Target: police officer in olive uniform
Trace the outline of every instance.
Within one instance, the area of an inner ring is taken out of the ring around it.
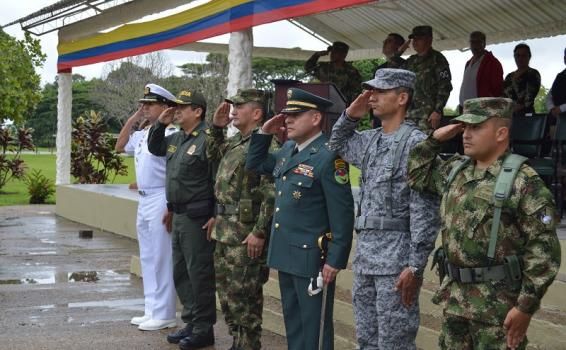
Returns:
[[[279,281],[288,346],[292,350],[312,350],[318,348],[318,344],[323,292],[310,296],[308,292],[309,285],[321,270],[327,290],[323,345],[323,349],[333,349],[333,336],[332,313],[336,273],[346,267],[352,242],[353,224],[353,202],[346,163],[328,148],[326,136],[321,133],[322,113],[332,102],[299,89],[291,88],[287,92],[288,100],[281,113],[265,123],[260,131],[252,136],[246,167],[264,174],[272,174],[275,179],[275,210],[268,252],[268,265],[279,271]],[[317,244],[319,236],[331,231],[333,239],[329,246],[325,265],[321,266],[321,251]],[[286,129],[289,140],[275,153],[268,152],[273,134],[279,134],[280,139]]]
[[[156,156],[166,156],[166,194],[168,209],[174,213],[172,238],[173,252],[173,276],[178,296],[183,306],[181,318],[187,325],[184,329],[169,335],[167,339],[172,343],[180,342],[180,349],[194,349],[214,344],[213,326],[216,321],[215,294],[215,282],[213,259],[214,243],[207,238],[207,230],[211,229],[214,201],[213,181],[215,165],[208,160],[206,154],[206,142],[209,132],[205,125],[206,101],[202,94],[190,90],[181,92],[176,101],[178,106],[164,111],[160,116],[157,123],[150,129],[148,149]],[[173,115],[182,130],[165,138],[165,128],[173,119]]]

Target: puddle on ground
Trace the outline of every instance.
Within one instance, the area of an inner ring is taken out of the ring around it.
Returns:
[[[100,281],[111,282],[130,281],[130,273],[126,271],[116,271],[112,270],[98,271],[85,271],[63,272],[47,269],[30,273],[28,277],[20,278],[12,278],[0,279],[0,285],[13,284],[43,284],[66,283],[84,282],[88,283],[92,283]]]
[[[55,255],[58,253],[55,251],[38,251],[34,252],[27,252],[28,255]]]
[[[42,241],[40,242],[47,244],[54,244],[57,242],[44,238],[40,240]]]

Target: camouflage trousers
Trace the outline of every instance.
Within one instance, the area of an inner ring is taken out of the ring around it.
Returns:
[[[506,339],[506,331],[501,325],[493,325],[468,319],[453,315],[445,314],[439,338],[439,347],[443,350],[507,350]],[[527,341],[526,336],[517,349],[521,350],[526,349]]]
[[[402,304],[400,292],[395,290],[395,284],[399,275],[375,275],[355,274],[354,279],[352,293],[356,330],[356,336],[358,344],[360,350],[375,350],[379,349],[412,350],[416,349],[415,340],[419,325],[419,312],[418,295],[420,288],[411,307],[407,308]]]
[[[214,259],[216,278],[216,287],[222,311],[229,329],[229,333],[234,339],[234,346],[239,349],[246,350],[261,350],[262,315],[263,307],[263,286],[269,277],[269,269],[265,264],[265,259],[255,260],[247,257],[247,245],[231,245],[217,242]]]

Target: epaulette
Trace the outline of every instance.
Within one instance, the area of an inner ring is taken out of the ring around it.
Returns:
[[[204,128],[204,132],[208,135],[212,134],[211,133],[211,132],[210,128],[206,128],[205,130]]]
[[[194,131],[190,134],[195,137],[199,135],[199,132],[198,131]]]

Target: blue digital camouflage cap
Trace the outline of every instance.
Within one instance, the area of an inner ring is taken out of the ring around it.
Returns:
[[[414,89],[416,78],[416,74],[408,70],[388,68],[380,69],[376,71],[374,79],[361,83],[364,89],[370,90],[374,89],[387,90],[403,87],[411,89]]]

